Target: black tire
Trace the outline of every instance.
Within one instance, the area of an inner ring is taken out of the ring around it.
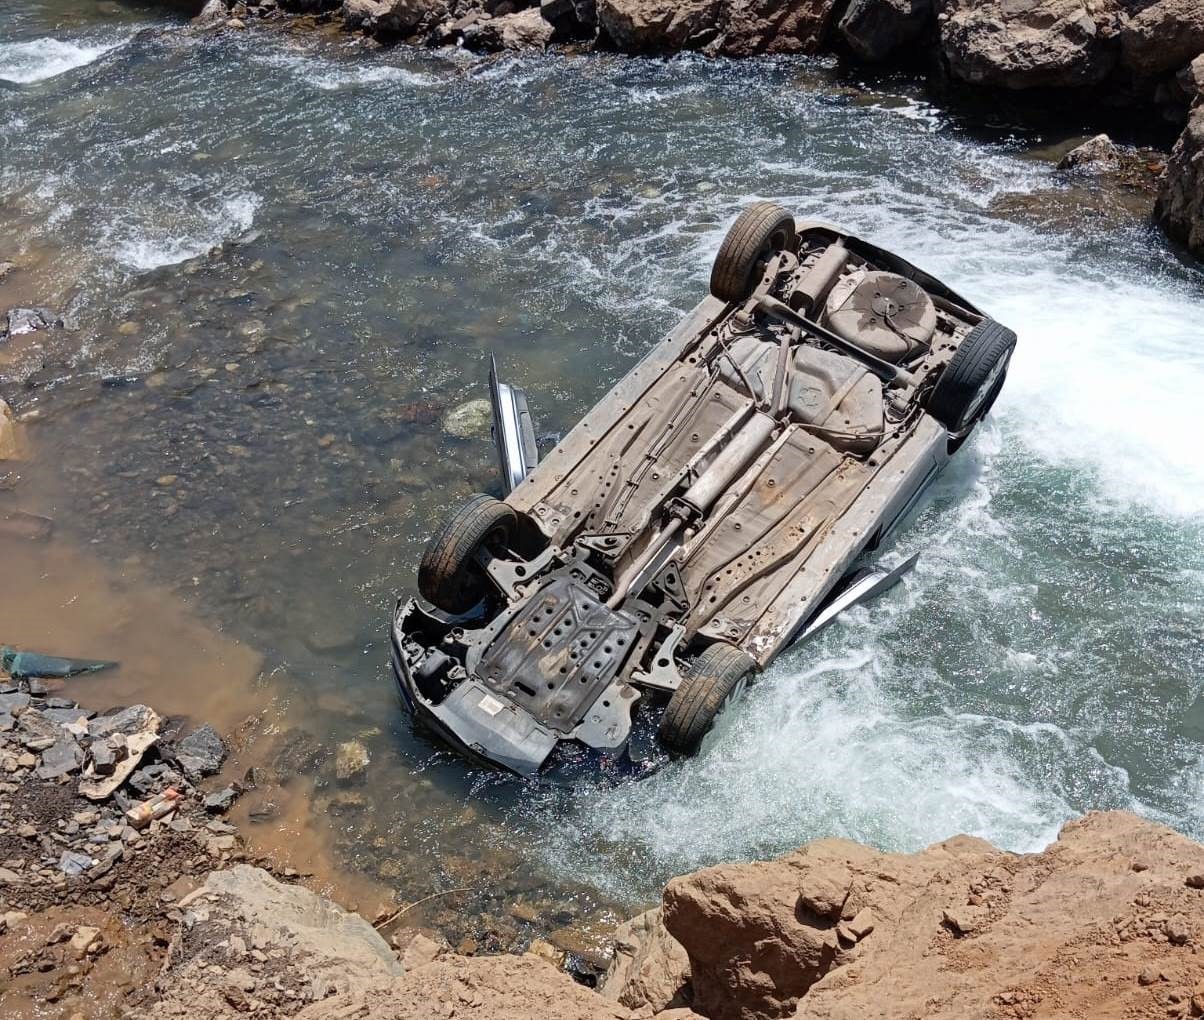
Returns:
[[[443,526],[427,543],[418,570],[418,587],[422,596],[439,609],[451,613],[462,613],[473,607],[485,595],[488,581],[474,559],[481,547],[502,548],[513,539],[517,523],[516,513],[510,506],[488,495],[476,495],[450,517]]]
[[[766,261],[777,251],[798,252],[798,243],[795,222],[791,214],[776,203],[761,201],[748,206],[740,215],[725,236],[713,266],[710,281],[710,291],[715,297],[728,302],[742,301],[750,295]]]
[[[697,753],[706,735],[725,706],[742,687],[756,664],[746,653],[726,642],[718,642],[709,646],[694,660],[681,685],[672,695],[659,724],[658,739],[667,750],[676,755],[691,756]]]
[[[994,320],[984,319],[967,335],[940,377],[928,400],[927,411],[943,424],[953,437],[962,438],[989,410],[1002,387],[1002,381],[1017,341],[1015,333]]]

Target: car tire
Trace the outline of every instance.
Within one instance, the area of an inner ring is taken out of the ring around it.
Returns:
[[[748,206],[740,215],[725,236],[713,265],[710,282],[712,296],[728,302],[744,301],[751,293],[765,262],[777,251],[798,252],[798,240],[794,218],[788,211],[775,203],[762,201]]]
[[[1017,341],[1016,333],[993,320],[984,318],[963,340],[937,382],[927,402],[927,411],[943,425],[955,439],[963,438],[978,421],[985,416],[1002,388],[1002,382]]]
[[[660,722],[657,735],[661,743],[670,753],[681,756],[693,756],[698,752],[705,737],[724,708],[741,690],[756,664],[746,653],[726,642],[718,642],[709,646],[695,659],[678,688],[672,695]]]
[[[477,553],[484,547],[501,549],[512,541],[517,525],[517,515],[510,506],[489,495],[476,495],[452,515],[427,543],[418,570],[418,588],[423,597],[437,608],[446,612],[459,614],[468,611],[483,598],[487,590],[487,580],[476,561]]]

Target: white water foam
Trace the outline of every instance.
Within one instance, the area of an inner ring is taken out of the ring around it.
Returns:
[[[251,228],[261,200],[254,192],[242,192],[199,207],[189,208],[165,215],[162,209],[141,211],[133,222],[120,222],[109,237],[109,247],[116,261],[125,268],[137,272],[145,272],[186,261],[199,256],[226,241],[237,239]]]
[[[40,82],[94,62],[106,53],[124,44],[127,38],[77,43],[53,38],[44,38],[25,42],[0,43],[0,79],[17,84],[28,84]]]
[[[397,82],[417,87],[426,87],[437,83],[435,76],[390,64],[366,63],[361,59],[355,62],[342,62],[301,53],[270,52],[253,54],[251,60],[262,65],[284,69],[308,85],[323,91],[336,91],[361,86],[391,82]]]

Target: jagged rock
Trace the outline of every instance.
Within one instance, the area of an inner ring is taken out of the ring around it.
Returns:
[[[193,25],[200,28],[210,28],[220,26],[227,20],[229,13],[225,0],[207,0],[201,10],[192,20]]]
[[[1204,104],[1199,104],[1192,112],[1184,130],[1175,144],[1160,183],[1154,211],[1155,219],[1169,235],[1197,254],[1204,255]]]
[[[1189,64],[1180,70],[1176,76],[1177,83],[1190,102],[1204,97],[1204,51],[1197,57]]]
[[[717,37],[719,17],[722,7],[720,0],[597,0],[597,18],[600,31],[620,50],[636,53],[657,52],[673,52],[681,50],[701,49]]]
[[[530,8],[519,12],[506,14],[477,22],[464,32],[465,41],[474,48],[492,52],[507,50],[518,50],[544,47],[551,42],[554,32],[553,26],[542,16],[540,8]]]
[[[1204,4],[1197,0],[1159,0],[1128,18],[1120,30],[1121,62],[1125,67],[1140,75],[1151,75],[1178,69],[1204,52]]]
[[[343,15],[348,24],[366,27],[383,33],[407,36],[413,34],[423,27],[433,28],[437,23],[447,18],[449,10],[446,0],[344,0],[342,9]]]
[[[203,806],[209,812],[222,813],[230,809],[238,795],[238,790],[233,786],[228,786],[220,790],[207,794],[203,800]]]
[[[16,735],[21,744],[30,751],[41,752],[51,747],[59,740],[62,729],[59,725],[35,709],[27,709],[19,716],[16,727]]]
[[[656,908],[633,918],[616,928],[614,939],[614,956],[604,977],[597,987],[601,995],[633,1010],[649,1010],[658,1013],[666,1009],[685,1005],[688,1000],[690,977],[689,959],[684,948],[672,937],[664,925],[662,908]]]
[[[722,18],[723,35],[718,47],[720,52],[733,56],[747,56],[764,53],[812,53],[818,51],[828,36],[832,17],[837,6],[835,0],[726,0]]]
[[[46,330],[62,326],[64,321],[50,309],[42,306],[32,308],[13,308],[8,311],[4,327],[0,329],[0,340],[41,330]]]
[[[1057,164],[1058,170],[1067,170],[1088,167],[1099,169],[1117,165],[1120,155],[1115,145],[1107,134],[1099,134],[1070,150]]]
[[[850,47],[861,59],[871,62],[879,62],[896,53],[903,47],[920,37],[934,22],[933,0],[851,0],[838,24],[838,29]]]
[[[1097,84],[1109,74],[1118,60],[1115,47],[1082,0],[948,0],[938,16],[942,52],[954,77],[973,84],[1017,90],[1044,87],[1081,87]]]
[[[85,854],[72,851],[63,851],[56,867],[61,872],[69,877],[76,877],[87,871],[97,863],[95,859]]]
[[[584,39],[590,38],[595,34],[597,22],[596,3],[592,0],[542,0],[540,7],[540,14],[554,29],[554,38],[562,40]]]
[[[60,729],[61,736],[53,745],[42,752],[41,763],[36,770],[37,777],[48,780],[58,779],[79,769],[83,758],[79,744],[64,730]]]
[[[214,774],[219,771],[226,755],[225,746],[215,729],[210,724],[204,724],[176,744],[174,752],[176,761],[189,779],[193,781]]]
[[[101,770],[96,769],[92,761],[87,762],[79,787],[79,794],[93,800],[102,800],[111,796],[136,769],[146,751],[158,741],[161,719],[157,713],[143,705],[135,705],[108,716],[102,716],[88,721],[88,731],[94,745],[104,740],[114,752],[115,761],[109,771],[105,754],[101,755]]]

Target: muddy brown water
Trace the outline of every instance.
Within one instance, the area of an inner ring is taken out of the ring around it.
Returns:
[[[222,727],[237,743],[230,775],[256,764],[272,782],[235,808],[248,836],[365,910],[428,899],[405,918],[496,949],[563,927],[598,925],[648,902],[668,875],[719,859],[779,853],[817,835],[843,835],[905,850],[966,830],[1019,850],[1041,845],[1067,816],[1092,807],[1131,807],[1200,836],[1204,472],[1192,438],[1202,432],[1201,276],[1132,213],[1067,215],[1077,187],[1034,157],[1050,138],[973,132],[904,80],[851,89],[822,61],[631,61],[610,57],[469,57],[258,33],[205,39],[146,7],[17,0],[0,29],[0,255],[21,267],[0,285],[0,305],[51,304],[79,326],[0,344],[0,392],[26,419],[32,459],[4,467],[0,506],[53,518],[49,540],[0,535],[0,641],[55,653],[120,658],[121,670],[73,683],[86,704],[143,702]],[[781,660],[695,761],[666,765],[641,782],[530,786],[474,769],[412,731],[387,671],[387,619],[396,593],[410,590],[423,541],[445,513],[472,491],[497,489],[492,449],[478,413],[489,351],[530,391],[540,433],[561,433],[704,292],[708,263],[741,204],[770,196],[868,235],[934,270],[1020,332],[1021,347],[994,420],[942,480],[890,557],[925,551],[905,588]],[[332,775],[333,747],[356,738],[372,757],[362,784],[340,785]]]

